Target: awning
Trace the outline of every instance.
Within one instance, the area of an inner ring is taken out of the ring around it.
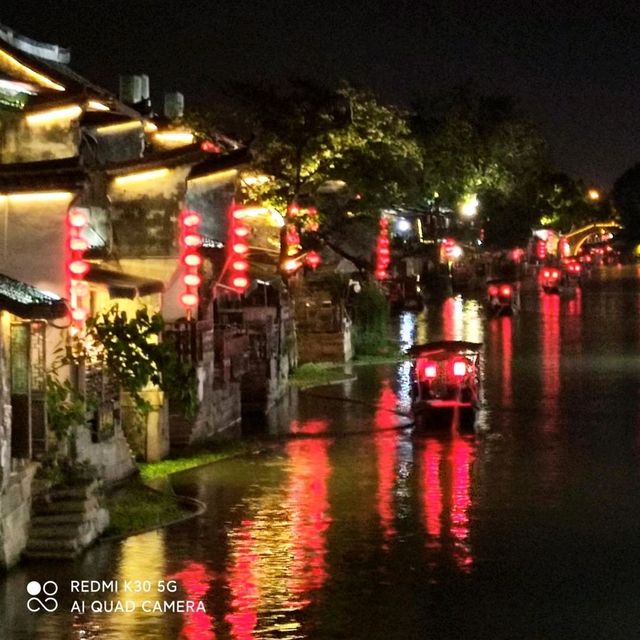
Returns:
[[[4,310],[24,319],[55,319],[63,317],[67,314],[67,307],[65,301],[53,294],[45,293],[30,285],[13,279],[0,273],[0,310]]]
[[[91,265],[90,269],[84,278],[88,281],[97,284],[102,284],[108,288],[109,294],[112,298],[124,298],[133,299],[137,297],[156,293],[160,293],[164,291],[164,285],[161,281],[114,271]]]

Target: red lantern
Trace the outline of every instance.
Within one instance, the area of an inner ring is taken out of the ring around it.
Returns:
[[[189,319],[198,305],[199,301],[198,288],[201,283],[201,277],[199,273],[199,269],[202,263],[202,258],[198,251],[203,240],[198,228],[202,221],[202,217],[198,212],[190,210],[183,210],[179,216],[180,234],[180,245],[182,249],[181,262],[184,266],[185,272],[182,279],[185,286],[185,290],[180,299]]]
[[[233,209],[230,218],[229,246],[230,250],[228,257],[229,270],[230,272],[228,281],[231,287],[238,293],[244,293],[250,284],[250,280],[247,274],[249,267],[249,263],[247,257],[250,249],[247,240],[251,232],[251,227],[241,221],[244,216],[241,209]]]
[[[87,240],[82,235],[85,231],[89,221],[88,211],[80,208],[70,208],[67,214],[67,235],[66,242],[67,250],[66,273],[66,285],[68,293],[71,319],[71,333],[76,335],[82,331],[89,313],[89,287],[83,279],[90,269],[90,264],[84,259],[84,255],[89,247]]]
[[[389,278],[387,269],[390,263],[390,250],[389,231],[388,232],[389,221],[384,216],[380,218],[379,227],[380,225],[376,248],[376,260],[375,277],[379,280],[383,280]]]
[[[321,257],[318,253],[312,250],[308,252],[305,258],[306,264],[315,270],[319,265],[321,261]]]

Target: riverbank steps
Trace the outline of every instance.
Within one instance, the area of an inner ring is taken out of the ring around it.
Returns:
[[[24,554],[26,558],[66,559],[75,557],[99,537],[109,524],[109,512],[102,505],[102,493],[101,484],[97,479],[68,486],[55,487],[33,501],[33,515],[27,544]]]

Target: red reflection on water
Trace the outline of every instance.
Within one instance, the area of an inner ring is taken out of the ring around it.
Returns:
[[[398,399],[391,387],[389,379],[385,379],[382,384],[377,410],[374,416],[374,429],[381,431],[375,435],[374,442],[376,447],[378,480],[376,504],[384,539],[386,544],[395,535],[396,531],[394,524],[395,515],[394,506],[394,491],[396,478],[397,444],[398,432],[394,429],[397,425],[398,419],[394,412],[398,405]]]
[[[210,586],[210,581],[214,578],[202,563],[189,562],[183,570],[173,575],[170,579],[180,581],[188,599],[197,602],[202,601]],[[215,634],[213,630],[213,617],[202,611],[184,613],[185,621],[179,637],[185,640],[215,640]]]
[[[427,440],[421,450],[420,463],[421,467],[422,515],[423,525],[428,535],[426,546],[440,550],[449,549],[457,567],[466,573],[473,565],[473,557],[470,538],[469,510],[472,504],[471,491],[471,466],[473,459],[473,449],[471,444],[463,438],[456,437],[445,445],[434,439]],[[442,464],[446,453],[446,465]]]
[[[454,340],[458,339],[459,331],[462,318],[461,308],[454,298],[447,298],[443,304],[442,309],[443,333],[443,340]]]
[[[299,597],[295,604],[299,606],[308,603],[308,596],[311,591],[321,588],[327,578],[326,561],[327,548],[326,543],[326,533],[331,521],[329,513],[328,482],[331,470],[328,452],[330,441],[324,438],[304,440],[295,440],[288,443],[286,449],[291,463],[291,471],[286,502],[292,528],[291,541],[292,564],[290,569],[289,588],[290,593]],[[299,433],[321,434],[328,428],[325,420],[306,421],[300,427]]]
[[[291,433],[312,434],[320,434],[326,432],[328,424],[326,420],[318,419],[320,420],[308,420],[301,423],[297,420],[292,420],[291,422],[290,429]]]
[[[567,307],[567,314],[571,316],[580,316],[582,313],[582,291],[580,287],[577,287],[575,293],[574,297],[569,300]]]
[[[542,294],[542,357],[543,397],[553,399],[558,399],[560,391],[560,296]]]
[[[469,541],[469,508],[471,504],[470,487],[470,467],[472,459],[472,449],[468,442],[461,438],[456,438],[453,443],[450,459],[452,475],[451,508],[451,531],[454,541],[454,557],[457,565],[464,570],[469,570],[474,562]]]
[[[234,541],[234,552],[229,570],[228,581],[232,596],[232,604],[233,612],[227,613],[225,619],[230,624],[233,636],[239,640],[252,640],[257,621],[257,612],[259,601],[259,590],[257,580],[258,557],[254,550],[256,543],[252,534],[253,520],[244,520],[241,525]]]
[[[429,439],[422,451],[422,472],[421,476],[422,482],[422,501],[424,525],[428,535],[438,539],[441,533],[441,522],[443,506],[442,501],[442,487],[440,477],[440,465],[442,454],[442,446],[440,442]]]
[[[502,340],[502,385],[503,395],[502,402],[504,406],[510,406],[512,402],[512,359],[513,355],[512,338],[512,321],[511,317],[500,317],[500,328]]]

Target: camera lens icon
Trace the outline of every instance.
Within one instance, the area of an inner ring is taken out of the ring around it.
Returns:
[[[31,596],[27,602],[27,607],[30,612],[38,612],[43,610],[52,613],[56,611],[58,607],[58,603],[57,599],[53,597],[58,593],[58,585],[53,581],[49,580],[42,583],[35,581],[31,581],[27,584],[26,591]],[[46,597],[39,597],[41,594]]]

